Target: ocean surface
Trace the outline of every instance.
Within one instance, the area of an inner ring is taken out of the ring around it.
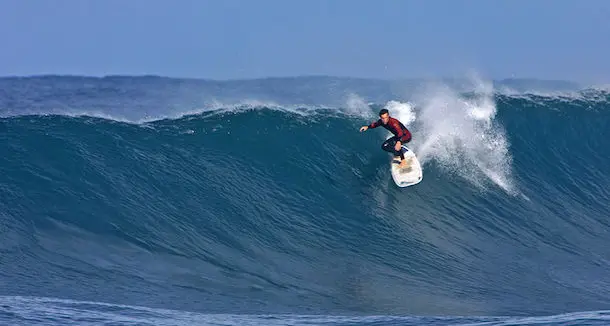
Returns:
[[[373,80],[327,77],[306,77],[221,81],[138,76],[81,77],[73,76],[0,77],[0,325],[610,325],[610,94],[607,88],[531,80],[482,81],[478,80]],[[385,107],[413,131],[411,146],[423,165],[424,177],[419,185],[398,189],[389,172],[390,156],[379,147],[389,133],[381,127],[360,133],[359,128],[377,119],[377,112]]]

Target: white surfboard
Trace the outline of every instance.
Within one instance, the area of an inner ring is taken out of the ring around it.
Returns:
[[[423,172],[419,161],[413,151],[404,145],[402,145],[402,150],[407,161],[405,168],[400,168],[400,158],[396,159],[392,154],[391,169],[391,174],[394,181],[397,186],[401,187],[405,187],[414,185],[420,182],[423,178]]]

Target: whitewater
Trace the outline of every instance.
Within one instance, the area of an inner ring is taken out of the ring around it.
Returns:
[[[327,77],[304,77],[222,81],[139,76],[79,77],[73,76],[0,77],[0,325],[417,325],[610,325],[610,221],[610,94],[607,89],[566,83],[519,80],[391,81]],[[359,128],[377,119],[378,110],[386,108],[413,132],[411,146],[423,165],[425,179],[418,185],[400,189],[391,180],[388,154],[379,147],[388,134],[383,127],[360,133]]]

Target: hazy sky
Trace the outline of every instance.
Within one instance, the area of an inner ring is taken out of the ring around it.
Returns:
[[[489,78],[528,77],[608,82],[610,74],[610,0],[448,0],[444,1],[422,0],[242,0],[173,0],[0,0],[0,75],[63,74],[103,75],[110,74],[145,74],[222,79],[296,75],[330,75],[384,78],[442,76],[460,77],[471,70]]]

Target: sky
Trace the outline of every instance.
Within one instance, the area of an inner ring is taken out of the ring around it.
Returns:
[[[326,75],[374,78],[462,77],[472,73],[489,78],[526,78],[559,79],[581,82],[607,83],[610,75],[610,1],[603,0],[325,0],[129,0],[0,0],[0,76],[54,74],[89,75],[157,75],[188,78],[231,79],[309,75]]]

